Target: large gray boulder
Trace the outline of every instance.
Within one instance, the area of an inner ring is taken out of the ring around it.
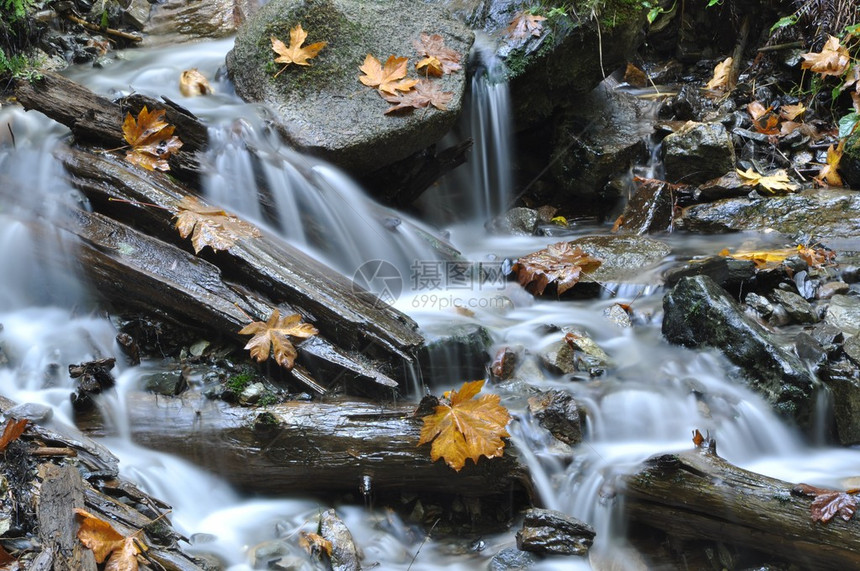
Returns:
[[[460,113],[465,86],[465,60],[473,40],[473,33],[461,22],[453,18],[443,6],[418,0],[381,0],[370,2],[359,0],[273,0],[259,11],[240,31],[233,50],[227,55],[227,68],[238,94],[247,101],[267,103],[274,111],[276,123],[283,135],[299,148],[316,154],[355,174],[363,174],[404,158],[433,144],[449,131]],[[414,66],[418,59],[413,43],[422,33],[442,34],[446,46],[462,54],[463,69],[434,80],[440,82],[442,90],[454,94],[445,112],[432,107],[406,115],[383,115],[389,105],[372,89],[359,83],[360,68],[369,53],[383,63],[391,55],[409,58],[409,77],[419,78]],[[292,65],[275,77],[282,64],[275,64],[270,38],[272,34],[288,44],[290,29],[298,24],[308,33],[305,45],[324,40],[328,44],[308,67]]]
[[[754,320],[746,315],[740,305],[709,277],[702,275],[681,279],[674,288],[665,295],[663,302],[664,313],[662,332],[668,341],[690,347],[710,346],[720,350],[728,359],[742,370],[749,387],[763,396],[784,416],[792,418],[802,427],[810,427],[818,383],[797,356],[776,344],[769,333]]]

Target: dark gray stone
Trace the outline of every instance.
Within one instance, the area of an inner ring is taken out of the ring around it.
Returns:
[[[188,387],[186,379],[178,369],[173,371],[159,371],[141,376],[140,382],[143,390],[154,393],[170,396],[175,396],[181,394]]]
[[[849,284],[841,281],[833,281],[822,284],[817,291],[817,298],[824,300],[830,299],[835,295],[839,294],[841,295],[846,294],[849,290]]]
[[[824,318],[826,322],[850,335],[857,335],[860,331],[860,296],[846,295],[837,295],[832,296]]]
[[[733,152],[731,140],[724,126],[719,123],[702,123],[688,122],[682,128],[666,137],[663,142],[666,177],[670,182],[682,182],[692,184],[699,184],[724,175],[733,169]]]
[[[275,112],[279,129],[297,147],[318,155],[355,174],[364,174],[405,158],[437,142],[451,129],[460,113],[465,89],[465,61],[474,37],[472,32],[441,5],[414,0],[383,0],[372,2],[357,0],[273,0],[260,9],[239,32],[234,48],[227,56],[227,67],[239,95],[247,101],[267,103]],[[368,53],[384,64],[389,55],[412,56],[409,76],[416,78],[413,43],[423,31],[442,34],[446,46],[462,54],[463,69],[434,80],[443,91],[452,93],[452,98],[444,111],[432,107],[402,116],[383,115],[389,106],[375,90],[364,86],[358,81],[359,69]],[[308,34],[307,43],[325,41],[329,43],[308,66],[292,65],[275,78],[275,73],[282,65],[273,63],[275,55],[271,48],[270,35],[288,41],[290,28],[298,22]]]
[[[529,208],[517,207],[509,210],[504,214],[496,218],[489,223],[489,230],[494,233],[515,235],[520,236],[530,236],[534,234],[539,222],[539,215],[537,211]]]
[[[820,343],[811,335],[805,332],[801,332],[795,338],[794,343],[796,352],[799,358],[816,368],[824,363],[827,359],[827,353]]]
[[[638,189],[628,202],[623,212],[619,232],[638,234],[638,235],[662,232],[669,230],[672,224],[674,205],[673,189],[664,181],[646,180]]]
[[[525,551],[521,551],[515,548],[511,547],[502,550],[495,555],[490,561],[487,567],[488,571],[527,571],[540,562],[540,558],[533,553]]]
[[[448,385],[452,378],[475,379],[486,377],[486,366],[490,359],[489,351],[492,341],[488,331],[482,326],[472,323],[463,323],[432,326],[424,329],[426,344],[419,353],[419,361],[424,381],[432,386],[437,383]]]
[[[774,307],[767,298],[758,294],[750,292],[746,296],[743,301],[762,318],[767,319],[774,313]]]
[[[557,511],[537,508],[527,510],[522,529],[516,533],[517,546],[520,550],[529,551],[545,554],[566,555],[586,555],[593,542],[596,533],[591,526],[572,517]]]
[[[696,194],[699,201],[704,202],[711,202],[717,200],[726,198],[746,196],[750,193],[751,187],[747,185],[744,185],[736,171],[732,170],[721,177],[707,181],[700,186]]]
[[[843,345],[843,350],[848,358],[856,365],[860,366],[860,338],[857,336],[853,336],[846,340]]]
[[[583,440],[582,427],[582,420],[578,406],[572,395],[563,391],[553,390],[528,398],[529,410],[538,420],[540,425],[547,430],[557,439],[572,446],[579,443]]]
[[[772,293],[773,298],[782,305],[786,312],[795,322],[805,324],[814,323],[819,321],[814,309],[811,304],[798,294],[792,292],[779,289],[774,289]]]
[[[860,370],[846,359],[835,362],[829,362],[821,371],[822,380],[831,391],[836,432],[840,443],[844,445],[854,445],[860,443]]]
[[[784,416],[793,419],[802,427],[809,427],[817,383],[797,356],[777,345],[766,330],[753,319],[745,315],[740,305],[712,280],[706,276],[683,278],[663,299],[664,316],[662,326],[662,333],[670,342],[690,347],[709,346],[719,349],[727,358],[742,370],[750,387],[764,397]]]
[[[344,522],[339,517],[333,508],[322,513],[320,523],[320,535],[332,543],[331,565],[333,571],[357,571],[361,569],[359,555],[351,534]]]
[[[670,270],[665,275],[665,282],[667,286],[674,287],[682,278],[702,275],[707,276],[721,287],[732,293],[740,293],[752,282],[756,274],[755,262],[748,260],[738,259],[722,256],[713,256],[702,260],[698,260]]]

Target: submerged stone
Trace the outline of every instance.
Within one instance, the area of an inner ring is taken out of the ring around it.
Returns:
[[[517,546],[520,550],[535,552],[543,554],[568,555],[586,555],[594,540],[596,533],[590,525],[559,511],[537,508],[527,510],[522,529],[516,533]]]

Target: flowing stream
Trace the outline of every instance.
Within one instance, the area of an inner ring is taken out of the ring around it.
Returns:
[[[561,445],[524,415],[525,391],[514,382],[495,387],[516,417],[510,431],[531,470],[543,503],[593,524],[598,531],[595,553],[610,554],[623,542],[624,522],[618,519],[618,501],[611,499],[612,480],[652,454],[689,448],[692,429],[710,432],[718,441],[720,454],[737,465],[789,481],[838,486],[843,478],[858,476],[859,451],[811,445],[783,424],[762,400],[735,382],[736,372],[718,354],[669,346],[659,332],[662,289],[654,285],[632,303],[639,320],[634,327],[620,328],[603,314],[614,301],[631,301],[641,287],[619,291],[619,298],[583,301],[539,301],[509,281],[486,287],[468,287],[455,292],[413,287],[395,302],[428,332],[457,323],[479,323],[490,330],[496,347],[523,346],[535,353],[562,338],[561,331],[547,333],[547,325],[584,328],[609,355],[616,366],[601,378],[581,383],[542,374],[530,383],[571,392],[587,411],[586,442],[574,448]],[[368,259],[390,260],[402,273],[414,270],[415,261],[436,263],[436,255],[426,242],[433,229],[370,200],[342,172],[283,147],[262,128],[261,109],[240,103],[225,80],[214,81],[216,96],[182,99],[176,82],[181,70],[197,66],[208,78],[216,77],[232,39],[166,49],[129,51],[110,68],[72,70],[69,75],[98,92],[114,96],[134,90],[179,101],[210,124],[215,142],[207,188],[209,198],[260,222],[348,275]],[[117,354],[114,324],[94,309],[73,269],[74,243],[51,225],[66,202],[80,200],[50,159],[50,149],[65,131],[39,115],[7,107],[0,112],[0,298],[0,390],[18,402],[36,402],[52,407],[56,420],[71,423],[71,380],[62,372],[68,364]],[[117,431],[105,444],[121,459],[122,474],[175,507],[171,521],[191,539],[191,551],[215,554],[233,570],[262,568],[274,556],[295,562],[296,569],[315,568],[286,540],[300,529],[311,531],[317,513],[328,507],[309,497],[244,498],[214,476],[168,455],[142,449],[130,443],[122,412],[126,395],[149,365],[129,367],[117,364],[118,389],[105,408]],[[484,569],[491,555],[514,544],[513,531],[488,537],[425,540],[424,532],[391,513],[361,505],[337,506],[364,554],[364,563],[384,569]],[[467,224],[449,222],[450,241],[471,261],[492,264],[545,247],[550,239],[486,235],[480,217]],[[501,211],[511,192],[510,179],[494,158],[496,151],[481,151],[477,168],[489,182],[473,185],[485,194],[473,212],[482,218]],[[731,238],[667,237],[677,258],[736,246],[750,238],[739,235]],[[492,117],[505,102],[498,89],[473,85],[473,106]],[[493,132],[479,119],[473,125],[492,149],[510,148],[503,117]],[[544,560],[537,569],[590,569],[587,560],[555,557]],[[432,390],[438,394],[468,378]],[[603,226],[581,232],[606,233]],[[455,304],[470,311],[453,312]]]

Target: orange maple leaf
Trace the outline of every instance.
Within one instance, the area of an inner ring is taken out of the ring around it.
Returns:
[[[441,110],[447,110],[447,105],[453,97],[453,93],[449,92],[443,92],[437,82],[423,79],[418,81],[413,90],[406,93],[393,95],[383,95],[384,99],[390,103],[395,104],[384,112],[387,114],[399,111],[410,111],[413,109],[424,108],[432,105],[434,107]]]
[[[841,76],[848,70],[850,63],[850,56],[846,47],[840,44],[839,39],[830,35],[821,52],[817,53],[813,52],[802,54],[804,60],[801,65],[802,69],[807,69],[825,76]]]
[[[602,261],[588,255],[578,247],[574,247],[571,242],[561,242],[547,246],[547,248],[519,258],[513,266],[512,271],[516,273],[520,284],[525,287],[534,295],[542,295],[546,287],[551,283],[556,283],[557,293],[561,295],[574,286],[581,278],[583,272],[593,271],[601,265]]]
[[[301,531],[298,541],[299,546],[303,547],[310,555],[325,553],[328,557],[332,557],[333,544],[329,541],[316,533]]]
[[[460,63],[461,57],[460,53],[453,49],[449,48],[444,45],[444,38],[439,34],[430,35],[422,32],[419,39],[412,42],[418,54],[425,58],[416,63],[416,69],[421,69],[426,67],[427,74],[439,77],[445,74],[449,74],[462,68]]]
[[[507,409],[500,405],[500,396],[487,394],[475,399],[484,384],[484,380],[464,382],[459,391],[451,391],[449,404],[442,403],[435,408],[435,412],[424,417],[418,446],[432,441],[431,458],[434,462],[442,457],[450,467],[457,471],[464,467],[466,459],[471,459],[476,463],[482,455],[490,458],[503,456],[505,444],[501,438],[510,436],[505,427],[511,418]]]
[[[175,127],[163,120],[166,110],[154,110],[150,113],[145,105],[139,113],[136,119],[128,112],[122,126],[124,138],[132,148],[126,153],[126,160],[150,170],[158,169],[164,171],[170,170],[166,159],[172,154],[176,154],[183,144],[177,136],[173,136]]]
[[[815,179],[815,181],[824,186],[831,186],[838,187],[843,186],[843,181],[838,172],[839,167],[843,153],[845,143],[845,139],[841,139],[836,149],[832,144],[828,146],[827,153],[826,164],[822,165],[821,169]]]
[[[543,30],[543,26],[542,21],[547,19],[542,16],[533,14],[527,11],[520,11],[515,14],[506,31],[507,35],[514,39],[523,39],[529,36],[540,37]]]
[[[2,434],[0,437],[0,452],[3,452],[11,442],[15,440],[22,435],[25,430],[28,423],[28,419],[15,419],[10,417],[7,421]]]
[[[396,95],[398,91],[407,92],[414,88],[418,81],[417,79],[404,79],[407,73],[408,58],[390,55],[383,67],[377,59],[368,53],[360,70],[366,74],[358,78],[364,85],[378,89],[383,94]]]
[[[317,334],[318,330],[313,325],[306,323],[300,323],[301,315],[293,314],[281,317],[278,309],[274,309],[266,324],[259,321],[248,324],[238,332],[243,335],[253,335],[244,348],[249,349],[252,357],[259,362],[267,360],[272,352],[276,361],[284,368],[291,369],[297,356],[297,352],[289,337],[307,338]]]
[[[209,206],[193,196],[186,196],[174,206],[177,210],[175,227],[179,230],[181,238],[187,238],[190,234],[195,253],[199,253],[204,247],[209,246],[214,250],[226,250],[235,245],[236,240],[243,238],[255,238],[262,235],[257,227],[217,207]]]
[[[272,44],[272,50],[279,56],[273,61],[285,64],[273,77],[277,77],[281,73],[291,64],[306,66],[310,65],[308,60],[316,57],[321,50],[327,45],[327,42],[317,42],[304,47],[302,45],[307,37],[307,33],[302,28],[301,23],[290,29],[290,45],[287,46],[273,35],[269,37]]]
[[[147,546],[138,538],[140,531],[128,536],[124,536],[118,532],[107,522],[80,508],[75,508],[75,513],[80,519],[80,526],[77,533],[77,537],[85,546],[93,551],[96,562],[100,564],[109,558],[104,571],[138,571],[137,554],[147,550]]]
[[[772,113],[773,106],[765,108],[759,101],[753,101],[746,107],[752,119],[754,127],[760,133],[772,135],[781,132],[778,127],[779,119],[776,115]]]

